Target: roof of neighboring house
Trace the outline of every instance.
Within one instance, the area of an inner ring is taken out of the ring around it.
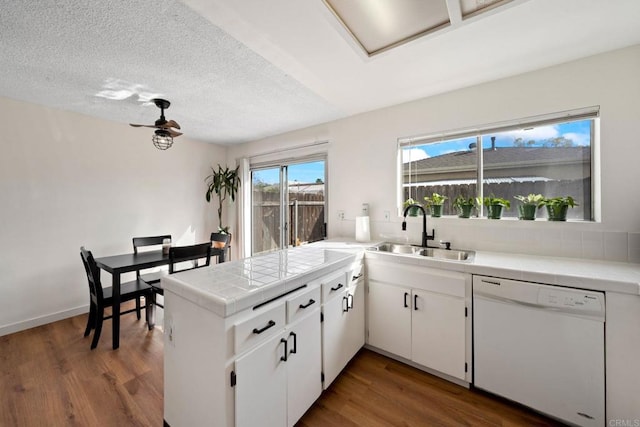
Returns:
[[[591,148],[580,146],[578,147],[499,147],[495,149],[485,149],[483,155],[483,161],[485,165],[510,164],[516,164],[521,163],[529,165],[551,163],[577,163],[590,162]],[[420,169],[455,168],[476,167],[476,150],[470,150],[465,152],[455,152],[433,157],[426,158],[412,163],[411,167],[413,170]]]

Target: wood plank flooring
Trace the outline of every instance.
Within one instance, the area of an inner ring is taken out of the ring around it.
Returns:
[[[161,330],[147,331],[144,321],[138,321],[134,314],[121,318],[120,349],[111,351],[111,322],[106,321],[98,347],[90,351],[90,337],[83,338],[86,314],[0,338],[0,426],[163,426],[163,346]],[[298,423],[298,427],[338,426],[548,426],[556,423],[521,407],[473,390],[468,390],[367,350],[362,350],[339,377]]]

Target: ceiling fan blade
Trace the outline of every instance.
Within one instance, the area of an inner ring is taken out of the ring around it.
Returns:
[[[165,129],[166,132],[172,137],[177,137],[183,134],[183,133],[175,131],[172,129]]]
[[[181,129],[180,125],[176,122],[174,120],[170,120],[165,123],[157,125],[158,128],[166,129],[171,128]]]
[[[156,126],[154,125],[148,125],[138,124],[134,124],[130,123],[130,126],[135,127],[141,127],[156,128]]]

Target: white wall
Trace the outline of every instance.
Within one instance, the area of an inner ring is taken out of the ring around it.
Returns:
[[[0,97],[0,201],[0,335],[38,325],[86,311],[88,307],[88,287],[79,254],[80,245],[84,245],[98,257],[131,251],[131,237],[138,235],[172,234],[175,243],[186,244],[207,240],[216,223],[215,204],[206,204],[204,178],[209,174],[209,166],[224,162],[226,151],[223,147],[189,140],[184,136],[176,140],[173,147],[166,151],[156,150],[151,141],[152,131],[132,128],[125,124],[109,122],[77,114],[7,99]],[[103,272],[101,280],[110,284],[111,276]]]
[[[452,241],[453,247],[624,261],[640,262],[640,181],[638,125],[640,121],[640,45],[616,51],[384,109],[230,148],[228,154],[229,162],[263,152],[290,147],[324,139],[330,140],[329,157],[329,237],[354,236],[354,217],[359,214],[363,201],[370,204],[372,238],[420,242],[421,219],[410,220],[408,233],[402,233],[396,203],[396,154],[398,138],[450,130],[596,105],[601,107],[601,152],[602,223],[551,223],[544,221],[528,222],[505,219],[501,220],[444,218],[429,219],[429,228],[436,228],[436,238]],[[337,221],[337,210],[345,210],[347,220]],[[388,223],[383,220],[384,211],[392,211],[392,220]]]

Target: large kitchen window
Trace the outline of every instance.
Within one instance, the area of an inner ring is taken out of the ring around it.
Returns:
[[[504,212],[503,216],[517,217],[515,195],[541,194],[548,198],[570,196],[574,198],[579,206],[569,210],[568,219],[594,221],[593,175],[594,167],[594,157],[593,153],[599,109],[593,107],[585,109],[481,127],[477,129],[449,132],[443,134],[399,139],[399,161],[401,173],[400,197],[402,201],[411,198],[421,203],[434,192],[449,197],[444,206],[443,215],[456,215],[453,202],[459,194],[466,198],[495,196],[510,200],[512,208]],[[483,215],[480,209],[478,215]]]
[[[325,237],[326,211],[326,156],[307,158],[284,163],[256,164],[251,165],[251,254],[271,251],[321,240]]]

